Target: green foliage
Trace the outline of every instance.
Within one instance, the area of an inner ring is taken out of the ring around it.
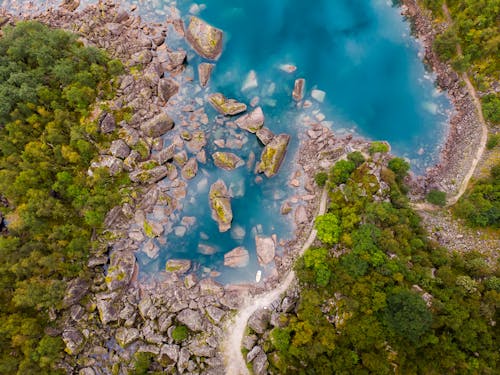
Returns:
[[[372,142],[369,148],[369,153],[372,155],[376,153],[385,153],[389,151],[389,147],[387,143],[385,142],[377,141],[373,141],[375,142]]]
[[[325,172],[319,172],[314,176],[316,184],[320,187],[324,187],[328,179],[328,174]]]
[[[181,342],[187,339],[189,334],[188,328],[187,327],[183,325],[179,325],[174,328],[172,332],[172,338],[177,342]]]
[[[498,145],[500,144],[500,133],[496,133],[498,134],[489,134],[486,146],[488,150],[492,150],[493,149]]]
[[[363,155],[360,151],[355,151],[348,154],[347,157],[348,160],[353,162],[354,163],[356,167],[358,167],[365,162],[365,159]]]
[[[339,223],[337,216],[331,213],[327,213],[324,215],[318,216],[315,221],[315,227],[318,231],[317,235],[320,240],[324,243],[328,245],[332,245],[338,242],[341,231]]]
[[[133,366],[134,367],[131,373],[134,375],[145,375],[150,373],[149,368],[154,359],[154,355],[152,353],[140,352],[139,352],[134,355],[135,360]]]
[[[444,207],[446,204],[446,193],[438,190],[431,190],[426,196],[426,200],[431,203],[438,206]]]
[[[353,161],[345,160],[340,160],[331,168],[330,172],[329,179],[332,184],[338,185],[346,182],[350,176],[352,172],[356,169],[356,165]]]
[[[342,188],[330,186],[330,213],[341,224],[342,232],[334,252],[325,248],[309,248],[296,263],[295,269],[300,287],[300,297],[296,313],[286,314],[284,327],[272,329],[268,343],[271,372],[283,374],[344,374],[392,373],[396,367],[398,373],[427,374],[456,373],[495,373],[500,356],[497,350],[495,322],[500,295],[499,271],[479,253],[453,254],[429,241],[417,215],[408,206],[391,170],[387,169],[383,178],[389,180],[391,202],[376,202],[367,188],[371,182],[367,169],[362,165],[352,172]]]
[[[388,168],[394,172],[396,176],[397,179],[402,181],[406,175],[407,175],[410,168],[410,164],[403,159],[398,157],[391,159],[388,164]]]
[[[496,124],[500,124],[500,96],[497,92],[496,94],[488,94],[482,98],[482,103],[483,113],[486,120],[492,123]]]
[[[77,41],[77,36],[64,31],[52,30],[37,22],[18,22],[15,27],[5,27],[0,42],[0,195],[7,198],[11,208],[0,207],[8,220],[8,234],[0,237],[0,252],[2,260],[0,264],[0,373],[19,374],[32,374],[58,373],[56,366],[62,354],[63,345],[62,340],[44,335],[44,328],[52,326],[48,318],[48,311],[62,309],[61,300],[68,281],[84,272],[87,257],[94,244],[91,240],[92,232],[102,229],[105,213],[121,199],[120,186],[127,183],[127,179],[111,178],[105,170],[96,170],[92,177],[86,175],[90,162],[98,153],[98,147],[111,140],[98,133],[96,124],[86,119],[97,97],[105,98],[112,95],[111,81],[114,75],[122,69],[119,61],[110,61],[106,54],[94,48],[87,48]]]
[[[491,168],[491,174],[490,178],[482,179],[476,182],[461,198],[454,208],[454,212],[460,217],[465,219],[468,224],[473,227],[491,227],[496,228],[500,227],[500,163]]]

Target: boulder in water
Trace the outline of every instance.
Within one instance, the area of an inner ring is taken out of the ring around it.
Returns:
[[[258,130],[257,129],[256,135],[258,139],[262,142],[262,144],[266,145],[271,142],[271,141],[274,137],[275,136],[273,132],[267,128],[265,127],[263,127]]]
[[[305,79],[300,78],[295,81],[294,87],[292,95],[294,100],[297,101],[298,101],[302,100],[304,96],[305,80]]]
[[[211,186],[209,194],[209,199],[212,212],[212,218],[218,223],[220,232],[226,232],[231,228],[231,224],[233,217],[230,200],[230,196],[227,188],[225,184],[222,180],[219,180]]]
[[[198,71],[200,86],[202,87],[206,87],[210,78],[212,70],[213,70],[214,66],[214,64],[208,63],[200,63],[198,66]]]
[[[190,260],[178,259],[171,259],[167,261],[166,266],[166,271],[169,272],[177,273],[182,274],[187,272],[191,267],[191,262]]]
[[[208,99],[209,103],[219,112],[222,114],[232,116],[246,111],[247,107],[244,103],[240,103],[233,99],[228,99],[220,93],[215,93],[210,95]]]
[[[155,138],[163,135],[174,127],[174,121],[165,113],[161,113],[153,118],[140,126],[143,133],[147,136]]]
[[[256,248],[258,260],[260,265],[265,265],[269,263],[274,259],[275,253],[275,244],[272,238],[259,236],[257,235],[255,238]]]
[[[235,169],[244,165],[244,161],[241,158],[234,154],[229,152],[216,152],[212,155],[214,162],[214,164],[218,167],[227,171]]]
[[[194,16],[190,18],[189,26],[186,31],[186,39],[193,49],[201,56],[207,59],[214,60],[218,59],[222,51],[223,40],[223,34],[222,30],[215,28],[199,18]]]
[[[262,173],[262,172],[269,178],[273,176],[278,172],[282,162],[285,156],[287,148],[290,138],[290,136],[286,134],[281,134],[274,137],[271,142],[268,143],[264,149],[261,156],[261,161],[257,167],[257,172]]]
[[[264,114],[261,107],[256,107],[253,111],[238,118],[235,122],[239,128],[246,130],[251,133],[256,133],[260,129],[261,129],[264,123]]]

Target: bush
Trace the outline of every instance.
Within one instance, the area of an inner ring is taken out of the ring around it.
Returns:
[[[349,178],[351,174],[356,168],[355,162],[344,160],[340,160],[331,168],[330,173],[330,180],[333,184],[338,185],[346,182]]]
[[[357,168],[358,167],[365,162],[365,159],[361,152],[357,151],[356,151],[348,154],[347,157],[348,160],[354,162]]]
[[[500,94],[490,94],[482,97],[482,103],[483,113],[486,119],[494,124],[500,123]]]
[[[341,231],[340,226],[339,220],[335,214],[328,213],[317,217],[315,221],[315,227],[318,231],[317,235],[320,240],[324,243],[328,245],[332,245],[338,243]]]
[[[387,143],[386,142],[376,141],[374,142],[372,142],[369,149],[369,153],[372,155],[376,153],[385,153],[389,151],[389,147]]]
[[[427,195],[426,197],[427,201],[435,205],[443,207],[446,205],[446,193],[438,190],[431,190]]]
[[[316,173],[315,178],[314,177],[316,184],[320,187],[324,187],[328,179],[328,175],[327,173],[322,171],[323,172],[320,172]]]
[[[391,159],[388,164],[389,169],[391,169],[395,174],[398,179],[399,180],[403,180],[404,178],[407,174],[410,168],[410,164],[403,159],[398,157]]]
[[[488,150],[491,150],[497,146],[500,142],[500,133],[498,134],[490,134],[488,138],[486,146]]]
[[[189,332],[187,327],[183,325],[181,325],[175,327],[172,332],[172,338],[177,342],[181,342],[187,339],[188,338],[188,334]]]

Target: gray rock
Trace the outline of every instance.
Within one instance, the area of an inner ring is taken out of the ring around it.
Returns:
[[[263,126],[265,118],[264,119],[264,114],[261,107],[256,107],[253,111],[242,116],[235,120],[238,127],[251,133],[256,133]]]
[[[220,303],[230,309],[236,309],[240,307],[243,302],[243,296],[239,293],[235,291],[231,292],[226,292],[222,298],[220,299]]]
[[[161,180],[169,174],[169,170],[166,166],[162,165],[153,168],[149,170],[135,170],[129,174],[131,181],[139,183],[150,184],[155,183]]]
[[[147,136],[155,138],[155,137],[159,137],[163,135],[169,131],[174,127],[174,121],[165,113],[160,113],[145,123],[141,125],[141,131]]]
[[[170,98],[176,94],[177,94],[178,90],[179,90],[179,86],[176,82],[169,78],[164,78],[159,81],[158,86],[158,94],[161,99],[165,102],[168,102]]]
[[[177,259],[171,259],[166,262],[166,271],[181,274],[186,273],[191,267],[191,261],[189,260]]]
[[[152,156],[153,160],[155,160],[161,165],[165,164],[168,161],[173,159],[175,152],[175,145],[171,144]]]
[[[138,203],[137,207],[142,210],[146,212],[150,212],[153,208],[157,201],[160,193],[158,188],[152,188],[143,196],[142,200]]]
[[[200,86],[202,87],[206,87],[210,78],[212,71],[214,67],[214,64],[208,63],[200,63],[198,66],[198,71]]]
[[[294,300],[293,299],[289,297],[285,297],[282,302],[281,305],[281,311],[285,312],[286,313],[290,313],[294,309],[296,304]]]
[[[188,160],[188,156],[185,150],[183,150],[175,154],[173,160],[174,158],[175,163],[181,167],[182,167],[186,164]]]
[[[175,69],[180,66],[183,65],[186,59],[186,51],[182,50],[178,50],[180,51],[168,52],[167,56],[170,63],[171,69]]]
[[[97,308],[99,313],[100,319],[103,325],[107,325],[108,323],[113,322],[118,320],[118,310],[116,304],[113,299],[106,296],[102,297],[98,296],[96,303]]]
[[[304,96],[305,84],[305,80],[301,78],[295,81],[294,87],[292,95],[294,100],[297,101],[298,101],[302,100]]]
[[[188,349],[184,347],[180,349],[180,350],[177,362],[177,367],[179,372],[182,373],[186,370],[188,366],[188,362],[191,355]]]
[[[212,294],[217,295],[223,292],[223,286],[212,279],[210,278],[204,278],[206,279],[202,279],[199,283],[201,293],[205,295],[210,294]]]
[[[80,4],[80,0],[63,0],[61,4],[60,3],[60,8],[64,9],[70,12],[72,12],[76,10],[79,6]]]
[[[120,346],[123,348],[127,347],[128,345],[137,340],[140,338],[140,334],[139,330],[135,328],[130,328],[120,327],[116,330],[115,337],[115,338]]]
[[[269,264],[274,259],[275,253],[275,243],[271,237],[262,237],[257,235],[255,236],[256,250],[259,264],[264,265]]]
[[[184,279],[184,284],[187,289],[190,289],[194,287],[197,283],[197,278],[195,274],[188,274]]]
[[[289,214],[292,210],[292,208],[289,202],[284,202],[281,207],[280,211],[282,215],[285,215]]]
[[[205,309],[209,317],[217,324],[221,321],[225,314],[224,310],[221,309],[214,306],[209,306]]]
[[[257,356],[259,354],[263,352],[262,348],[259,346],[255,346],[247,353],[246,360],[248,362],[252,362]]]
[[[259,338],[255,335],[245,335],[242,340],[242,346],[248,350],[250,351],[255,345],[258,339]]]
[[[212,185],[209,192],[209,199],[210,205],[212,212],[212,217],[218,224],[220,232],[226,232],[231,228],[231,224],[233,217],[231,206],[230,197],[228,190],[224,182],[220,179]]]
[[[67,287],[63,301],[63,308],[67,308],[79,302],[86,294],[89,289],[89,285],[87,281],[81,278],[77,278],[70,281]]]
[[[160,349],[155,345],[153,345],[149,344],[151,345],[141,345],[137,350],[137,352],[142,353],[150,353],[154,355],[158,355],[160,353]]]
[[[162,362],[167,362],[167,364],[176,363],[179,357],[179,352],[180,350],[178,345],[164,345],[161,347],[160,354],[160,360],[162,360]]]
[[[124,159],[129,155],[131,150],[125,141],[121,139],[117,139],[111,143],[110,150],[111,154],[116,157],[119,158]]]
[[[242,166],[245,164],[243,160],[235,154],[228,152],[216,152],[212,154],[212,156],[215,165],[220,168],[228,171],[233,170]]]
[[[158,321],[159,331],[163,333],[167,331],[169,327],[171,327],[173,322],[174,316],[166,313],[163,313],[158,319]]]
[[[196,153],[202,150],[203,148],[207,143],[205,133],[202,131],[197,131],[193,132],[192,137],[187,143],[187,147],[190,152],[195,153]]]
[[[185,34],[186,35],[186,39],[193,49],[201,56],[207,59],[214,60],[218,59],[222,51],[223,37],[223,32],[220,30],[208,24],[199,18],[192,16]]]
[[[200,338],[196,338],[188,347],[192,354],[196,357],[212,357],[216,355],[216,349],[208,345],[207,344],[204,339]]]
[[[300,224],[306,223],[308,220],[307,212],[305,207],[303,205],[299,205],[301,206],[298,206],[295,212],[295,223]]]
[[[228,99],[220,93],[213,93],[208,98],[209,103],[219,112],[222,114],[230,116],[236,115],[245,111],[246,111],[247,107],[244,103],[241,103],[233,99]]]
[[[257,130],[256,135],[259,140],[265,145],[269,144],[275,136],[274,133],[267,128],[265,127],[260,128],[262,129]]]
[[[76,355],[80,353],[83,348],[84,342],[84,338],[80,331],[75,328],[69,328],[64,330],[62,334],[62,338],[66,346],[65,350],[68,354],[72,355]]]
[[[250,316],[250,317],[248,321],[248,326],[254,331],[259,334],[263,334],[266,330],[268,327],[270,320],[270,311],[267,309],[260,309],[256,311]]]
[[[152,300],[150,296],[146,295],[139,301],[138,305],[138,309],[140,314],[145,320],[149,319],[152,320],[156,319],[156,318],[158,314],[158,310],[156,306],[154,305]]]
[[[247,266],[249,262],[249,255],[248,250],[241,246],[230,251],[224,255],[224,266],[235,268],[242,268]]]
[[[90,367],[86,367],[79,370],[78,375],[96,375],[95,371]]]
[[[201,332],[203,329],[203,320],[201,315],[199,311],[190,309],[185,309],[180,312],[177,316],[177,320],[182,324],[188,327],[191,331],[196,332]]]
[[[266,354],[264,352],[260,352],[253,361],[253,367],[252,365],[253,373],[255,375],[265,375],[267,374],[267,370],[269,366],[269,362],[268,362]]]
[[[124,165],[122,160],[112,156],[108,155],[100,155],[97,161],[91,163],[91,168],[108,168],[109,172],[110,175],[113,176],[118,174],[122,172],[123,170]]]
[[[101,118],[100,123],[100,130],[101,132],[106,134],[111,133],[116,129],[116,122],[114,116],[110,113],[105,113],[103,117]]]
[[[196,158],[190,158],[184,166],[181,171],[181,174],[184,179],[189,180],[195,177],[198,171],[198,164]]]
[[[132,65],[135,65],[140,64],[145,65],[150,63],[152,59],[152,53],[148,50],[143,50],[133,54],[131,57],[131,61]]]

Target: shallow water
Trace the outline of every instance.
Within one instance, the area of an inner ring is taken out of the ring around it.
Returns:
[[[188,49],[188,67],[182,78],[184,82],[179,107],[213,92],[219,92],[247,103],[257,95],[266,116],[266,124],[274,133],[285,132],[293,137],[286,158],[279,175],[257,184],[253,170],[243,167],[229,173],[215,168],[209,156],[207,165],[201,165],[198,175],[188,183],[188,195],[183,202],[184,210],[174,215],[174,221],[167,231],[159,258],[152,261],[139,251],[138,258],[143,275],[153,275],[164,268],[167,258],[185,258],[193,260],[198,273],[203,276],[214,270],[222,273],[216,280],[223,282],[253,281],[259,267],[255,253],[254,236],[256,232],[269,236],[276,233],[278,240],[292,239],[294,229],[289,217],[283,217],[279,212],[281,204],[295,194],[304,193],[287,186],[291,175],[295,170],[293,160],[299,145],[299,137],[304,128],[303,120],[306,115],[338,132],[355,132],[367,138],[389,140],[394,154],[408,158],[415,172],[420,173],[435,162],[445,133],[447,116],[450,106],[446,96],[435,89],[432,75],[426,71],[419,56],[419,44],[410,36],[409,26],[390,2],[377,0],[317,0],[310,2],[299,0],[209,0],[196,4],[189,0],[167,1],[155,0],[138,2],[138,11],[147,18],[159,21],[164,19],[170,5],[177,5],[184,19],[194,13],[225,31],[225,48],[213,72],[209,88],[205,90],[198,89],[195,66],[202,60],[180,39],[170,35],[168,45]],[[240,226],[246,232],[242,239],[229,233],[219,233],[216,223],[211,219],[208,201],[208,189],[220,177],[229,185],[233,185],[233,227]],[[207,155],[216,150],[213,140],[247,133],[238,130],[229,135],[227,129],[215,123],[216,112],[206,106],[209,123],[201,126],[208,136]],[[250,263],[246,268],[233,270],[223,266],[223,254],[237,246],[245,246],[250,252]],[[306,99],[311,101],[312,107],[306,110],[298,109],[290,96],[295,78],[306,78]],[[235,152],[246,161],[252,151],[259,157],[262,147],[251,134],[241,150],[223,150]],[[196,223],[181,236],[183,230],[176,229],[184,216],[196,216]],[[243,89],[245,78],[253,70],[257,78],[257,87]],[[213,246],[217,251],[212,255],[203,255],[197,251],[199,243]],[[322,103],[310,97],[313,89],[324,90],[325,96]],[[298,69],[290,74],[279,69],[281,64],[293,64]],[[168,108],[169,113],[179,121],[175,108]],[[186,82],[189,77],[194,78],[194,83]]]

